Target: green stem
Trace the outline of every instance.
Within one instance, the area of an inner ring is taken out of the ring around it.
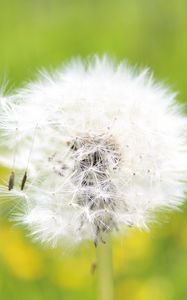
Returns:
[[[98,296],[97,300],[113,300],[114,298],[113,286],[114,286],[113,278],[112,259],[112,245],[110,237],[107,238],[106,244],[100,243],[97,248],[97,292]]]

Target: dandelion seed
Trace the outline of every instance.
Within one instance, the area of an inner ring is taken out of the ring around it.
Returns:
[[[97,266],[96,262],[93,262],[91,266],[91,274],[94,275],[97,268]]]
[[[0,129],[4,137],[7,147],[12,148],[14,132],[17,123],[17,144],[15,168],[25,172],[21,182],[21,188],[24,192],[24,196],[22,213],[17,219],[28,226],[35,237],[42,241],[54,245],[66,241],[72,244],[87,240],[92,240],[96,247],[99,243],[105,243],[105,238],[109,233],[129,227],[148,228],[150,222],[154,220],[155,212],[162,209],[175,209],[184,201],[185,181],[187,173],[186,131],[187,119],[183,114],[181,105],[176,103],[175,94],[169,92],[165,87],[155,82],[147,70],[136,72],[123,62],[118,66],[106,56],[100,59],[96,56],[87,63],[76,59],[60,69],[52,75],[42,73],[38,81],[28,84],[25,88],[20,90],[5,104],[0,103]],[[14,187],[14,177],[12,173],[9,182],[9,191]],[[25,169],[26,160],[30,161]],[[29,172],[29,183],[27,179],[27,172]],[[28,189],[24,189],[26,181]],[[4,162],[9,161],[4,158]]]
[[[25,172],[21,183],[21,191],[23,191],[27,178],[27,172]]]
[[[8,190],[10,191],[14,188],[15,174],[12,170],[10,177],[9,176]]]

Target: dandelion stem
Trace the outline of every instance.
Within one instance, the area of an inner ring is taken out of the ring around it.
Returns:
[[[97,300],[113,300],[114,298],[113,285],[114,285],[113,280],[112,257],[112,246],[111,239],[112,238],[108,237],[106,243],[107,244],[100,243],[97,248],[97,292],[98,296]]]

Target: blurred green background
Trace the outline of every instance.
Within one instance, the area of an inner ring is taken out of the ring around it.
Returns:
[[[102,54],[106,52],[116,56],[117,60],[125,58],[132,64],[139,66],[150,66],[154,73],[156,78],[161,79],[173,89],[179,91],[179,101],[187,102],[187,84],[186,80],[187,52],[187,0],[115,0],[32,0],[0,0],[0,81],[3,86],[8,79],[8,87],[9,91],[23,84],[34,77],[38,69],[46,68],[51,70],[70,57],[79,55],[84,57],[93,53]],[[19,300],[82,299],[91,300],[96,298],[96,274],[92,274],[91,267],[95,260],[95,249],[91,243],[86,243],[75,250],[67,249],[47,249],[37,244],[33,244],[28,236],[28,232],[8,221],[11,211],[2,208],[1,213],[0,236],[0,300]],[[115,285],[115,300],[187,300],[187,205],[183,205],[181,212],[172,213],[169,217],[164,214],[160,215],[162,225],[152,227],[150,233],[133,231],[129,234],[115,239],[113,252]],[[0,172],[1,184],[8,176],[7,170],[1,167]]]

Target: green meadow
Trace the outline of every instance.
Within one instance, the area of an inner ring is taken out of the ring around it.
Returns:
[[[130,64],[140,67],[147,67],[151,69],[155,77],[171,87],[171,90],[178,92],[178,101],[182,102],[187,108],[187,4],[186,0],[113,0],[0,0],[0,83],[5,93],[9,93],[37,76],[38,71],[45,69],[51,71],[70,58],[75,56],[86,57],[96,53],[102,55],[106,53],[115,57],[117,61],[124,59]],[[85,243],[76,249],[49,249],[32,241],[27,230],[19,225],[15,225],[11,220],[12,205],[17,205],[5,199],[0,204],[0,300],[7,300],[84,300],[96,300],[96,272],[92,272],[92,266],[95,261],[95,249],[92,243]],[[115,300],[187,300],[187,204],[183,204],[181,211],[160,215],[160,224],[153,225],[150,232],[144,232],[132,230],[127,234],[114,238],[113,247],[113,256],[115,287]],[[0,183],[6,183],[9,175],[9,170],[0,165]]]

